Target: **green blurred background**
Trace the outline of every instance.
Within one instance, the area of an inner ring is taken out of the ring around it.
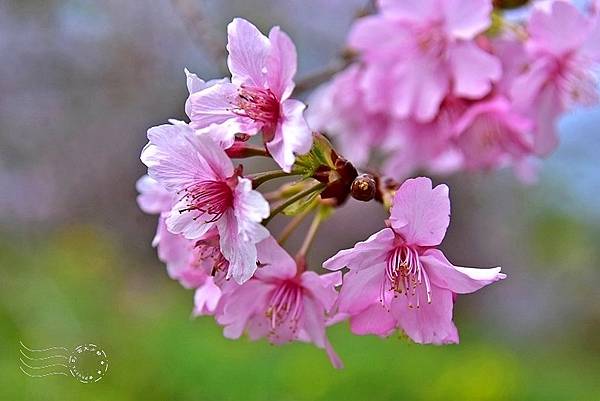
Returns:
[[[136,209],[134,182],[145,171],[138,158],[147,128],[173,117],[182,119],[185,96],[184,66],[206,78],[219,77],[218,51],[224,43],[225,25],[234,15],[249,18],[264,29],[277,24],[289,32],[298,45],[301,77],[334,61],[352,19],[365,1],[277,0],[227,1],[173,0],[147,1],[11,0],[0,3],[0,198],[0,400],[364,400],[600,400],[600,247],[599,173],[598,164],[600,109],[583,110],[560,121],[562,148],[542,165],[537,186],[522,186],[508,173],[437,178],[450,184],[454,216],[444,248],[450,259],[460,265],[483,266],[502,265],[508,280],[457,301],[455,312],[462,344],[448,347],[417,346],[398,336],[387,339],[351,336],[345,323],[329,329],[331,340],[347,367],[341,371],[332,369],[323,351],[302,343],[275,347],[264,341],[227,341],[211,318],[191,319],[192,293],[169,279],[150,245],[156,220]],[[19,370],[19,341],[33,348],[97,343],[108,355],[109,371],[100,382],[85,385],[65,376],[30,378]],[[315,266],[330,255],[380,228],[385,217],[377,206],[348,203],[320,231],[310,263]],[[299,239],[293,237],[289,247],[297,247]]]

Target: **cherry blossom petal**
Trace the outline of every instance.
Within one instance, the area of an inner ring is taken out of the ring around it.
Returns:
[[[323,267],[329,270],[338,270],[347,267],[352,270],[358,270],[368,268],[372,266],[376,263],[383,263],[389,252],[393,247],[395,236],[393,230],[386,228],[368,237],[366,241],[359,242],[352,248],[339,251],[338,253],[323,263]]]
[[[194,315],[209,315],[214,313],[222,293],[220,288],[214,283],[213,277],[208,276],[203,285],[196,289],[194,296]]]
[[[447,69],[438,59],[428,55],[416,55],[414,58],[398,63],[392,73],[395,77],[393,84],[392,111],[398,117],[403,118],[411,116],[422,122],[431,121],[436,115],[443,100],[449,90],[449,78]]]
[[[492,87],[492,83],[500,79],[502,70],[500,60],[480,48],[472,42],[463,42],[453,47],[450,56],[454,81],[454,86],[453,90],[455,95],[470,98],[479,98],[490,92]]]
[[[374,303],[366,309],[350,318],[350,327],[353,334],[360,335],[369,335],[371,334],[385,337],[391,334],[396,328],[396,320],[390,311],[380,303]]]
[[[278,125],[273,139],[267,143],[267,148],[275,161],[286,172],[290,172],[295,160],[295,155],[308,153],[312,145],[312,134],[304,118],[303,113],[306,106],[302,102],[292,99],[288,99],[283,102],[281,106],[281,121]]]
[[[399,325],[402,329],[414,342],[422,344],[440,344],[458,343],[459,339],[457,330],[452,320],[453,302],[453,295],[451,291],[433,286],[431,295],[432,301],[429,305],[426,301],[427,297],[424,286],[418,286],[417,290],[422,301],[418,308],[414,304],[409,308],[409,298],[403,295],[399,296],[393,300],[391,308],[393,314],[398,321]]]
[[[432,246],[440,244],[444,237],[450,220],[450,203],[447,185],[441,184],[432,189],[432,181],[425,176],[405,181],[395,194],[391,211],[390,221],[393,229],[402,236],[409,245]]]
[[[267,60],[267,68],[268,72],[267,79],[269,88],[281,102],[286,99],[291,95],[295,85],[293,80],[297,67],[297,55],[295,45],[286,33],[281,31],[279,27],[273,27],[269,34],[269,38],[271,45],[271,51]]]
[[[227,63],[232,76],[232,83],[238,86],[245,85],[262,88],[264,88],[267,82],[266,69],[268,59],[271,47],[269,40],[252,24],[246,20],[241,18],[235,18],[228,26],[227,30],[228,34],[228,40],[227,49],[229,52]]]
[[[303,287],[310,291],[311,295],[329,312],[333,306],[337,298],[338,294],[334,287],[334,283],[341,284],[342,276],[340,271],[321,276],[312,271],[307,271],[302,274],[301,279],[301,283]]]
[[[221,180],[230,177],[233,173],[233,164],[222,149],[208,137],[197,135],[191,127],[184,123],[173,121],[174,125],[163,125],[151,128],[148,132],[149,142],[142,152],[141,159],[148,168],[148,174],[155,179],[168,190],[175,192],[183,190],[193,183],[205,180]]]
[[[385,264],[378,264],[362,270],[351,271],[345,274],[343,280],[344,280],[339,297],[339,310],[343,313],[356,314],[361,312],[372,304],[380,301],[381,292],[385,275],[384,270]]]
[[[230,83],[217,84],[194,93],[189,96],[190,111],[189,116],[191,120],[191,125],[197,129],[208,127],[213,124],[221,124],[231,119],[240,118],[232,110],[236,107],[236,103],[239,96],[238,87]]]
[[[553,1],[547,6],[535,7],[531,15],[527,28],[530,35],[530,44],[533,48],[548,51],[557,56],[559,56],[581,45],[589,31],[590,22],[574,5],[566,1]]]
[[[303,326],[310,339],[317,347],[325,349],[330,360],[333,366],[338,369],[342,368],[343,364],[326,337],[324,315],[323,307],[313,300],[306,296],[304,300]]]
[[[171,208],[173,201],[173,196],[155,180],[147,175],[143,175],[136,183],[136,188],[139,193],[136,199],[141,210],[149,214],[158,214],[167,211]]]
[[[297,270],[296,263],[289,253],[282,248],[272,236],[269,236],[257,244],[258,260],[262,267],[256,272],[256,277],[262,280],[267,280],[277,278],[290,278],[295,276]]]
[[[235,339],[239,338],[242,334],[250,317],[265,307],[268,301],[268,297],[273,289],[273,285],[258,281],[250,281],[239,287],[234,292],[228,295],[227,301],[224,305],[221,313],[217,315],[217,319],[218,323],[224,326],[223,334],[226,338]]]
[[[215,224],[213,220],[214,216],[196,210],[181,212],[189,207],[187,201],[184,200],[174,205],[170,214],[166,220],[167,229],[174,234],[181,234],[188,239],[198,239],[205,235]]]
[[[444,10],[446,30],[456,38],[468,40],[474,38],[477,34],[486,30],[491,24],[491,15],[493,7],[489,0],[445,0],[440,2]]]
[[[379,0],[379,6],[383,14],[389,17],[409,22],[417,23],[421,23],[437,19],[440,14],[439,4],[439,0]]]
[[[448,261],[442,252],[436,249],[429,249],[419,258],[425,267],[429,278],[432,284],[438,287],[449,290],[455,293],[463,294],[475,292],[483,287],[505,278],[506,274],[500,273],[501,267],[491,268],[471,268],[455,266]]]
[[[227,278],[232,277],[237,283],[242,284],[251,278],[257,268],[257,254],[256,243],[258,238],[251,237],[243,238],[240,231],[239,222],[235,217],[231,209],[216,222],[219,231],[220,239],[220,246],[222,254],[229,263]]]

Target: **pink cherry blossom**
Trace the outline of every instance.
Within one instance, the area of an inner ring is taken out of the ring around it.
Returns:
[[[258,244],[259,261],[262,267],[258,269],[254,277],[241,286],[233,286],[224,292],[217,316],[218,323],[224,326],[224,337],[238,339],[245,330],[253,341],[266,336],[272,344],[281,344],[295,340],[312,342],[318,347],[326,350],[333,365],[338,368],[342,366],[341,361],[334,351],[326,335],[326,328],[328,316],[336,300],[337,294],[334,287],[340,284],[341,276],[339,272],[321,275],[311,271],[298,272],[296,261],[270,237]]]
[[[509,101],[501,96],[493,99],[478,102],[469,107],[457,122],[454,127],[456,137],[454,141],[462,156],[462,164],[467,169],[473,170],[480,169],[487,170],[518,163],[533,154],[533,140],[531,136],[532,122],[513,111]]]
[[[418,169],[422,169],[436,173],[449,174],[462,167],[462,159],[458,151],[452,142],[454,126],[468,107],[468,103],[463,100],[449,96],[442,102],[435,118],[428,122],[420,122],[412,118],[400,120],[395,119],[389,134],[383,144],[382,148],[387,156],[383,169],[386,175],[399,179],[405,178]]]
[[[374,234],[366,241],[357,243],[352,249],[342,250],[325,262],[324,267],[334,271],[347,267],[351,270],[345,275],[339,298],[339,311],[350,315],[351,330],[357,334],[389,335],[398,326],[416,343],[448,344],[458,342],[458,332],[452,320],[452,312],[455,295],[473,292],[489,284],[505,278],[499,268],[477,269],[454,266],[447,260],[442,252],[436,248],[442,241],[449,223],[450,205],[447,185],[439,185],[433,188],[429,178],[418,178],[405,181],[394,196],[389,222],[390,226]]]
[[[214,275],[218,273],[221,282],[228,267],[228,263],[221,254],[218,243],[218,235],[215,229],[211,230],[203,239],[197,241],[186,239],[182,234],[174,234],[168,231],[165,220],[175,201],[174,197],[155,180],[146,175],[139,179],[136,185],[139,192],[137,199],[141,209],[145,212],[151,214],[159,214],[159,222],[153,245],[157,247],[159,259],[167,265],[167,272],[171,278],[180,282],[183,287],[196,290],[194,314],[213,314],[220,297],[221,290],[215,283]]]
[[[297,67],[297,58],[295,46],[289,37],[277,27],[272,28],[267,38],[253,25],[242,18],[235,18],[228,26],[228,66],[232,75],[231,83],[218,83],[191,94],[189,101],[190,106],[188,112],[193,127],[197,129],[209,129],[219,136],[224,146],[231,146],[236,133],[252,135],[262,132],[267,148],[275,160],[285,172],[289,172],[295,160],[295,154],[303,154],[309,151],[312,143],[312,134],[303,116],[305,106],[302,102],[289,98],[295,86],[293,80]]]
[[[362,18],[356,22],[349,36],[349,45],[359,51],[367,69],[360,84],[365,92],[366,104],[374,110],[387,112],[401,118],[412,117],[419,121],[426,122],[434,118],[443,99],[449,94],[466,98],[479,98],[490,92],[492,84],[501,77],[501,65],[497,58],[480,47],[474,39],[490,26],[492,5],[490,0],[381,0],[379,14]]]
[[[358,84],[363,76],[361,66],[354,64],[338,74],[329,82],[316,90],[310,98],[307,118],[312,128],[326,132],[334,136],[340,146],[341,153],[355,164],[366,165],[372,149],[382,146],[384,140],[395,133],[390,132],[392,118],[385,113],[372,111],[367,107],[363,93]]]
[[[242,177],[239,170],[235,170],[231,161],[220,147],[207,136],[196,133],[193,128],[183,122],[171,121],[174,123],[151,128],[148,132],[149,142],[142,152],[141,159],[148,168],[148,174],[162,185],[176,200],[166,220],[168,231],[174,234],[181,234],[186,238],[192,240],[202,239],[215,226],[220,238],[220,248],[223,255],[229,263],[227,277],[233,277],[239,284],[250,278],[256,269],[256,244],[268,236],[268,230],[259,223],[269,215],[269,205],[259,192],[254,191],[250,180]]]
[[[573,105],[590,105],[598,103],[597,80],[592,70],[600,63],[600,24],[595,16],[590,17],[583,14],[571,3],[559,0],[544,2],[534,8],[527,26],[529,36],[526,46],[529,57],[529,64],[527,70],[515,80],[511,93],[517,107],[533,116],[536,124],[534,143],[536,152],[544,157],[556,147],[558,140],[555,130],[555,123],[558,116]]]

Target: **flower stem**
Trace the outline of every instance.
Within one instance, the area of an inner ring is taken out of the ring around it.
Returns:
[[[274,171],[269,171],[261,173],[256,174],[250,177],[252,181],[253,187],[255,189],[262,184],[270,180],[278,178],[297,175],[293,173],[287,173],[281,170],[272,170]]]
[[[290,236],[294,231],[310,213],[313,209],[307,209],[307,210],[295,216],[285,227],[282,231],[278,240],[278,244],[282,245],[288,240]]]
[[[271,157],[267,150],[263,147],[242,143],[235,142],[233,146],[225,151],[229,157],[234,158],[247,158],[256,156]]]
[[[303,270],[305,266],[306,257],[309,250],[316,236],[316,234],[320,226],[324,219],[324,215],[321,210],[317,210],[301,247],[296,256],[298,268]]]
[[[290,205],[314,192],[319,191],[324,188],[325,188],[325,184],[319,182],[311,187],[292,196],[273,209],[270,214],[267,218],[263,220],[263,225],[268,224],[272,219],[274,217],[281,212]]]

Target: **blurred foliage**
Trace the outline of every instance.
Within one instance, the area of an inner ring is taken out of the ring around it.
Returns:
[[[417,346],[400,337],[386,339],[351,336],[344,324],[330,329],[331,340],[347,366],[339,372],[331,368],[324,352],[306,344],[291,344],[276,348],[265,342],[231,341],[223,338],[219,329],[210,318],[189,319],[193,294],[168,279],[157,262],[143,267],[123,256],[125,244],[115,244],[105,234],[86,227],[71,227],[37,243],[0,240],[0,264],[3,274],[0,296],[0,340],[3,345],[0,357],[0,399],[5,400],[180,400],[367,400],[595,400],[600,392],[598,377],[600,362],[581,349],[529,345],[526,350],[517,350],[506,344],[489,342],[460,322],[464,343],[458,346],[438,347]],[[109,361],[108,375],[98,383],[84,385],[69,377],[59,376],[33,379],[18,371],[18,340],[33,347],[64,346],[72,348],[81,343],[95,342],[106,351]]]

